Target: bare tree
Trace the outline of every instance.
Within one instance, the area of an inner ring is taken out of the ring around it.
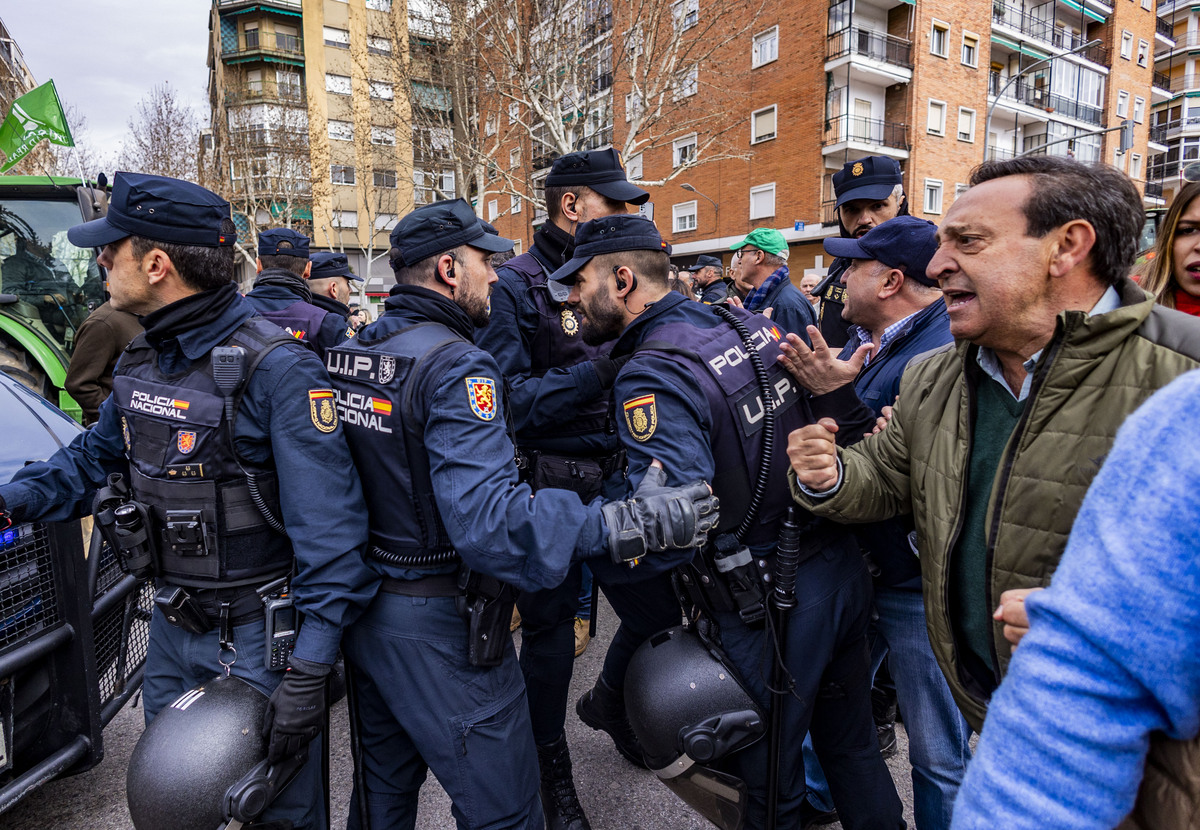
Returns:
[[[55,160],[54,169],[56,175],[65,176],[77,176],[81,174],[86,180],[94,180],[99,173],[104,172],[110,174],[115,170],[115,162],[111,156],[106,157],[99,152],[91,140],[87,116],[75,104],[67,104],[64,112],[75,146],[71,147],[53,146]]]
[[[197,158],[199,127],[197,115],[192,107],[181,101],[169,83],[154,86],[151,92],[137,103],[136,114],[128,120],[128,136],[122,146],[117,163],[120,169],[185,179],[194,179],[197,172]]]

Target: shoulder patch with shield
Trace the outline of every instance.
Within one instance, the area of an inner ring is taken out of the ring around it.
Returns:
[[[639,442],[644,442],[653,436],[657,426],[657,416],[654,393],[637,397],[624,402],[622,406],[627,427],[632,437]]]
[[[329,389],[309,390],[310,413],[313,424],[320,431],[324,433],[330,433],[337,429],[338,423],[337,409],[334,404],[334,392]]]
[[[486,421],[492,421],[496,415],[495,384],[494,379],[485,377],[467,377],[466,382],[471,410],[480,419]]]

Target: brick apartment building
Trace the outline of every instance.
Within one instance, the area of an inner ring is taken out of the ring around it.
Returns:
[[[1200,161],[1200,66],[1200,13],[1192,4],[1174,0],[1162,0],[1158,7],[1158,22],[1152,92],[1150,181],[1146,192],[1162,196],[1166,205],[1185,181],[1183,172],[1188,165]],[[1189,172],[1192,179],[1200,179],[1200,167]]]
[[[687,161],[702,135],[673,135],[671,145],[625,160],[632,177],[667,183],[650,187],[655,222],[673,246],[676,262],[691,262],[701,253],[724,254],[754,226],[779,228],[792,244],[791,271],[795,281],[808,269],[827,267],[819,240],[838,232],[831,176],[847,161],[871,154],[887,155],[900,162],[911,213],[938,222],[966,184],[972,167],[987,157],[1007,157],[1035,150],[1117,165],[1145,188],[1147,207],[1161,204],[1161,182],[1147,180],[1150,153],[1166,152],[1161,129],[1151,138],[1150,107],[1168,94],[1155,80],[1155,55],[1174,46],[1173,33],[1160,24],[1152,0],[1052,0],[1035,5],[993,0],[843,0],[828,5],[766,0],[752,27],[724,45],[740,56],[743,71],[732,73],[701,65],[685,91],[698,110],[727,105],[730,84],[742,94],[727,117],[740,123],[740,155],[696,166],[670,178],[674,168]],[[512,215],[498,209],[496,221],[501,231],[527,240],[544,213]],[[722,13],[721,4],[680,0],[676,20],[685,27]],[[612,143],[624,144],[623,95],[613,97]],[[1119,153],[1121,122],[1134,121],[1134,146]],[[1196,13],[1177,0],[1193,37],[1200,39]],[[1186,81],[1200,91],[1200,72],[1188,63]],[[1200,147],[1200,109],[1192,142]]]

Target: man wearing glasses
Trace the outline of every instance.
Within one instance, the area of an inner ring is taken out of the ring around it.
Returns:
[[[793,332],[809,343],[806,326],[818,324],[816,314],[812,306],[796,286],[791,283],[787,263],[789,249],[786,240],[778,230],[767,228],[754,229],[742,242],[731,246],[738,266],[735,286],[744,297],[741,304],[748,310],[764,313],[769,307],[771,319],[787,332]]]

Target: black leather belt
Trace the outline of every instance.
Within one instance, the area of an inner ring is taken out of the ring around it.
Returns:
[[[404,580],[387,577],[382,578],[381,590],[389,594],[414,597],[455,597],[463,595],[463,590],[459,587],[457,574],[452,572],[447,574],[436,574],[418,579]]]

